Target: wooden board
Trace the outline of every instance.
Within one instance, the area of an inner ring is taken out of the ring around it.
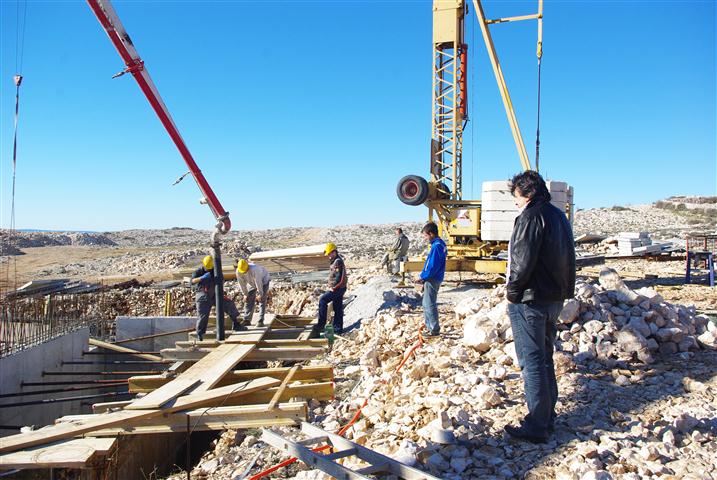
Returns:
[[[182,378],[181,376],[164,385],[151,393],[141,398],[134,400],[125,408],[129,410],[155,409],[159,408],[166,403],[176,398],[197,385],[201,381],[197,378]]]
[[[252,345],[235,344],[234,346],[248,350],[246,354],[239,360],[254,361],[298,361],[311,359],[326,352],[328,349],[313,347],[287,348],[280,347],[268,348],[256,348]],[[163,358],[168,360],[183,361],[204,361],[210,356],[218,350],[231,345],[226,344],[216,349],[205,349],[201,348],[189,350],[181,349],[165,349],[161,350]]]
[[[276,409],[269,411],[266,405],[223,406],[210,409],[198,409],[151,419],[131,425],[119,425],[106,429],[94,431],[87,435],[100,437],[105,436],[114,436],[120,434],[143,434],[173,432],[187,432],[187,419],[189,419],[190,430],[221,430],[229,428],[259,428],[263,426],[274,426],[293,425],[302,420],[306,420],[308,408],[305,402],[280,403]]]
[[[163,359],[158,356],[150,354],[145,354],[139,353],[135,350],[125,347],[91,338],[89,340],[89,345],[95,346],[101,348],[112,351],[123,353],[132,353],[139,358],[147,360],[156,361],[160,361]]]
[[[23,433],[0,438],[0,452],[7,452],[49,443],[62,439],[81,435],[98,429],[112,427],[118,425],[126,425],[140,420],[161,415],[161,410],[137,410],[133,411],[122,411],[93,416],[93,418],[77,424],[67,423],[52,425],[33,432]]]
[[[271,368],[240,370],[235,370],[226,374],[217,385],[222,386],[233,383],[266,376],[281,380],[286,376],[290,369],[288,366],[284,368]],[[160,375],[144,375],[144,376],[129,377],[129,389],[130,393],[148,392],[152,391],[171,381],[171,379]],[[333,367],[330,365],[312,365],[310,366],[305,366],[294,375],[294,379],[300,381],[311,380],[315,382],[328,381],[333,381]]]
[[[295,384],[289,384],[279,398],[279,402],[284,402],[299,398],[308,400],[312,399],[322,401],[332,400],[335,394],[333,382],[317,382],[319,383]],[[239,405],[262,404],[269,402],[277,392],[278,387],[274,387],[269,389],[248,394],[248,395],[228,400],[224,405]]]
[[[53,468],[72,468],[76,469],[83,468],[97,457],[107,454],[116,444],[116,438],[82,438],[80,439],[66,440],[49,445],[11,453],[0,455],[0,469],[30,469]]]

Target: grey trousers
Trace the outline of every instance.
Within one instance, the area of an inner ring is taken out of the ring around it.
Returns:
[[[196,297],[196,305],[198,317],[196,324],[196,332],[200,339],[203,337],[206,331],[211,310],[215,304],[214,299],[206,296]],[[233,324],[236,324],[239,314],[238,310],[232,300],[224,299],[223,307],[225,312],[232,320]]]
[[[245,325],[250,323],[253,315],[257,299],[256,296],[256,290],[252,289],[246,294],[244,311],[242,315],[243,319]],[[264,293],[259,300],[259,314],[258,323],[263,323],[264,320],[270,282],[263,285],[264,289]]]

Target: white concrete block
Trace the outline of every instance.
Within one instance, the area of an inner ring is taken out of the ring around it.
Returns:
[[[623,239],[633,239],[648,238],[649,236],[648,232],[620,232],[617,237],[618,237],[618,240]]]
[[[498,181],[487,181],[483,182],[482,187],[482,192],[502,191],[506,191],[510,194],[510,184],[509,180],[502,180]]]
[[[518,214],[517,210],[515,211],[506,211],[490,210],[488,211],[481,211],[481,221],[504,221],[513,222]]]
[[[487,192],[483,192],[481,199],[483,202],[491,200],[498,200],[502,201],[507,200],[513,201],[514,197],[509,192],[505,191],[491,191]]]
[[[494,199],[482,199],[482,210],[485,211],[503,210],[504,211],[517,211],[517,208],[513,199],[509,199],[502,200]]]
[[[512,234],[512,230],[505,230],[488,228],[484,229],[482,227],[481,232],[481,239],[485,241],[509,241]]]
[[[564,192],[561,191],[557,192],[550,192],[551,197],[551,201],[554,201],[566,203],[568,202],[568,196],[567,192]]]
[[[567,182],[555,181],[550,180],[546,182],[548,189],[551,193],[555,191],[561,191],[565,192],[568,190],[568,186]]]

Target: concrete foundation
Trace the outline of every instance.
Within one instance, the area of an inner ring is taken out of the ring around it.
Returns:
[[[116,320],[116,339],[117,341],[175,331],[194,327],[197,320],[197,316],[145,317],[118,316]],[[174,348],[176,341],[188,340],[188,333],[182,333],[180,334],[166,335],[132,342],[122,343],[122,346],[140,351],[158,351],[165,348]]]
[[[4,394],[63,388],[63,386],[23,386],[23,382],[69,381],[89,378],[71,376],[55,377],[43,376],[43,371],[97,371],[95,366],[62,366],[63,361],[83,359],[82,352],[88,347],[89,330],[84,328],[0,359],[0,394]],[[58,399],[73,396],[97,394],[101,391],[92,389],[75,392],[64,392],[39,395],[26,395],[0,399],[0,426],[20,426],[31,425],[42,426],[53,423],[56,418],[67,414],[91,413],[90,406],[82,406],[83,400],[64,402],[49,402],[48,399]],[[45,400],[47,403],[14,407],[2,407],[4,405]],[[18,433],[17,430],[1,429],[0,436]],[[104,401],[100,399],[93,401]]]

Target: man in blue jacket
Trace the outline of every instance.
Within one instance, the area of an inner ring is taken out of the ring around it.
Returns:
[[[438,336],[440,332],[440,327],[438,319],[437,298],[437,294],[444,277],[446,263],[447,251],[446,244],[438,235],[438,226],[433,222],[429,222],[422,228],[422,235],[425,241],[430,244],[430,250],[425,262],[424,266],[419,276],[418,283],[423,285],[423,299],[422,303],[424,311],[424,316],[426,332],[426,336]]]

